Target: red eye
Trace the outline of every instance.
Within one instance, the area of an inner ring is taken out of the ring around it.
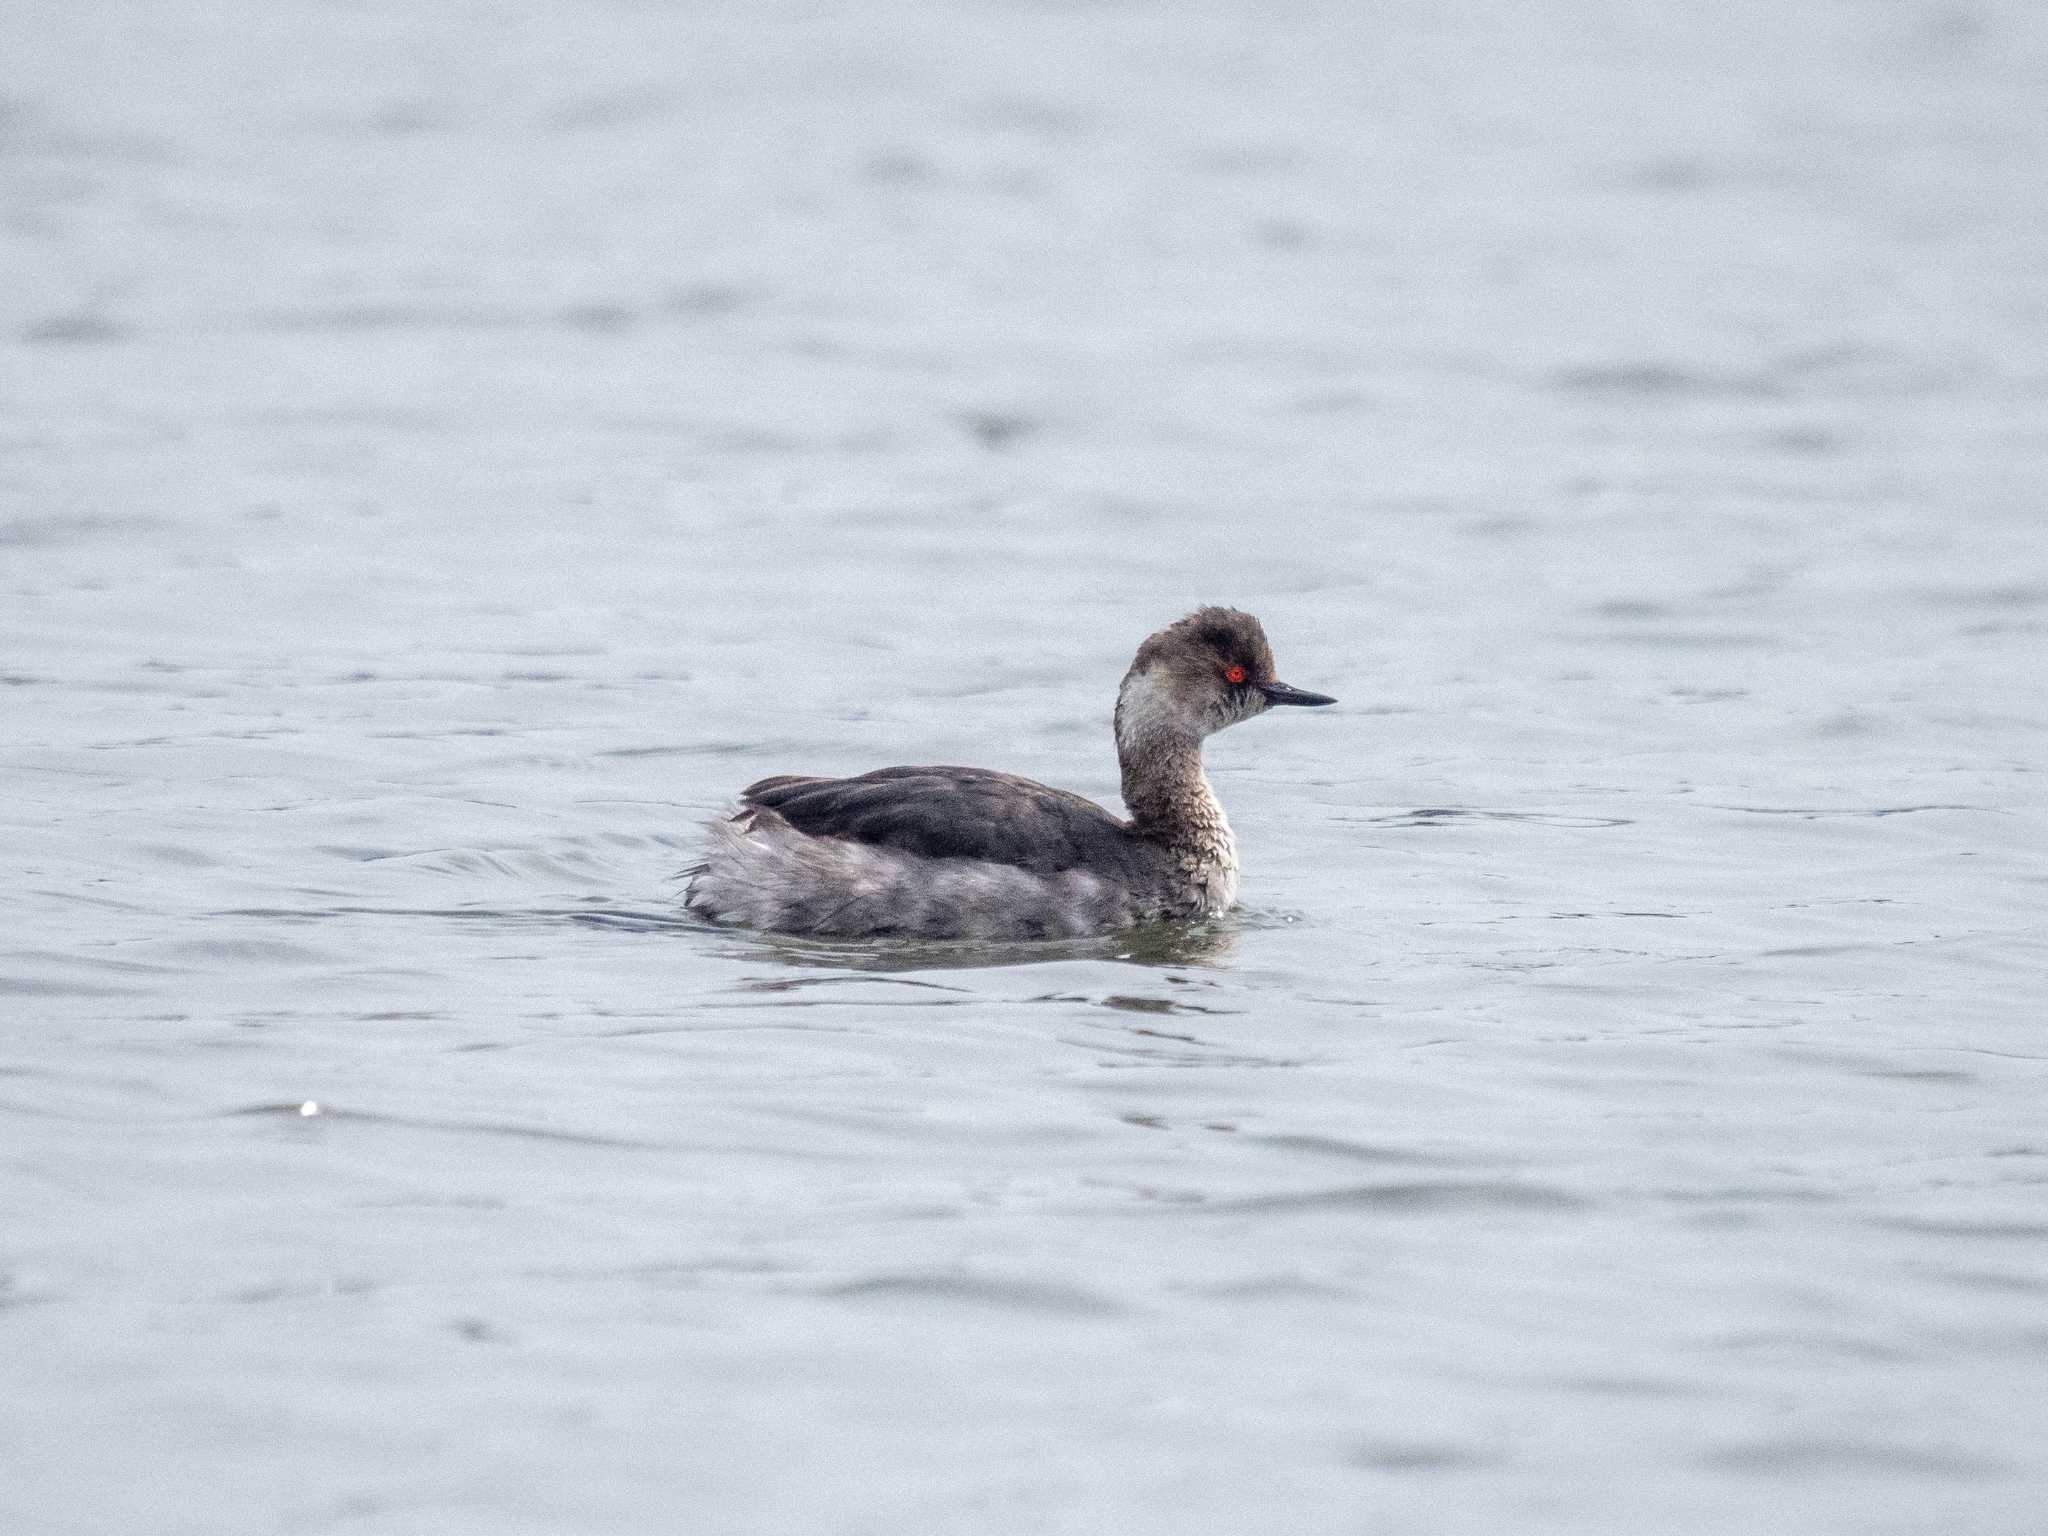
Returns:
[[[1233,684],[1241,684],[1245,682],[1248,674],[1246,668],[1241,665],[1232,665],[1225,670],[1224,675],[1227,681]]]

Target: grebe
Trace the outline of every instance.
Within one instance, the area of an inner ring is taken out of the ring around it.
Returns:
[[[1153,920],[1223,913],[1237,901],[1238,866],[1233,833],[1201,765],[1203,738],[1276,705],[1321,706],[1336,700],[1277,682],[1264,629],[1251,614],[1206,606],[1145,639],[1121,684],[1113,720],[1127,822],[1085,798],[1009,774],[955,766],[891,767],[847,778],[776,775],[745,788],[738,809],[710,825],[704,861],[687,873],[686,910],[716,924],[839,939],[890,936],[1000,940],[1079,937]]]

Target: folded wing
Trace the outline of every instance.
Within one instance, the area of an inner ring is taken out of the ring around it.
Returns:
[[[1089,800],[1018,776],[955,766],[893,767],[842,779],[781,776],[762,780],[742,792],[745,805],[772,809],[805,834],[854,841],[934,859],[973,859],[1011,865],[1045,875],[1078,868],[1105,874],[1137,871],[1152,850],[1131,834],[1125,823]]]

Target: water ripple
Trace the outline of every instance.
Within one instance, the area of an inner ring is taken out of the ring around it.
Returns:
[[[1304,1210],[1360,1208],[1396,1212],[1455,1212],[1482,1209],[1563,1211],[1589,1208],[1594,1202],[1557,1187],[1500,1181],[1455,1181],[1445,1180],[1345,1185],[1312,1190],[1279,1192],[1206,1201],[1200,1208],[1212,1212]]]
[[[1095,1291],[1070,1284],[983,1276],[943,1271],[896,1271],[863,1276],[823,1288],[820,1294],[843,1299],[876,1299],[899,1298],[947,1302],[1068,1317],[1109,1317],[1127,1310],[1119,1301]]]

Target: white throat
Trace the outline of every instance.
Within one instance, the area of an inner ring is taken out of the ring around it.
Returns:
[[[1163,674],[1157,669],[1129,674],[1120,688],[1115,723],[1119,756],[1128,764],[1145,755],[1165,757],[1176,751],[1199,746],[1200,735],[1191,728],[1184,711],[1164,683]]]

